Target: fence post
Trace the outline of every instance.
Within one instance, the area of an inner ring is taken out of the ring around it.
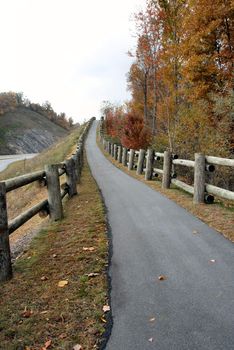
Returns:
[[[3,282],[10,279],[12,276],[12,267],[11,262],[10,245],[9,241],[8,220],[7,210],[6,193],[6,189],[5,184],[4,182],[0,182],[0,282]]]
[[[77,194],[76,178],[75,169],[75,163],[73,159],[71,158],[67,160],[65,160],[66,174],[66,181],[68,185],[68,191],[69,197],[71,197],[76,194]]]
[[[105,118],[101,117],[99,131],[100,141],[101,141],[104,135],[104,119]]]
[[[154,151],[152,149],[148,149],[147,153],[146,162],[145,179],[146,180],[151,180],[152,178],[152,171],[153,165]]]
[[[122,164],[125,166],[127,166],[127,151],[128,151],[126,147],[123,147],[122,152]]]
[[[145,151],[144,149],[140,149],[139,154],[137,168],[137,172],[136,170],[137,175],[141,175],[143,171],[143,167],[145,155]]]
[[[117,160],[118,156],[118,149],[116,144],[114,144],[114,159]]]
[[[79,158],[79,162],[80,170],[81,170],[83,163],[83,145],[81,141],[78,143],[77,150],[77,152],[80,152]]]
[[[205,185],[205,157],[203,154],[197,153],[195,155],[194,178],[194,190],[193,203],[195,204],[204,203]]]
[[[118,146],[118,162],[121,163],[122,161],[122,146],[120,146],[122,145]]]
[[[63,218],[63,212],[61,195],[60,190],[60,186],[58,170],[58,166],[56,165],[46,165],[45,168],[47,184],[48,195],[49,211],[50,217],[54,222]]]
[[[134,161],[135,151],[132,149],[130,149],[129,160],[128,165],[128,169],[129,171],[133,169]]]
[[[108,145],[107,150],[108,153],[111,154],[111,144],[109,140],[107,144]]]
[[[114,145],[115,144],[111,143],[111,156],[114,157]]]
[[[75,178],[77,184],[79,180],[79,166],[78,161],[79,163],[78,158],[78,153],[76,153],[72,155],[72,158],[74,162],[74,167],[76,179]]]
[[[76,163],[77,169],[77,181],[78,185],[80,183],[81,171],[81,160],[80,155],[81,153],[79,149],[78,149],[76,153],[76,157],[77,161]]]
[[[77,158],[78,174],[77,183],[80,183],[81,172],[82,168],[81,151],[80,147],[77,151]]]
[[[164,154],[163,170],[162,187],[163,189],[167,189],[170,188],[171,178],[172,159],[172,156],[170,151],[165,151]]]

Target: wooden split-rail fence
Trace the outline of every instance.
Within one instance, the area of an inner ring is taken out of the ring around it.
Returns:
[[[79,183],[83,164],[83,158],[84,142],[87,134],[92,123],[95,118],[91,118],[87,123],[83,130],[83,131],[78,140],[76,152],[68,159],[63,162],[58,164],[46,165],[44,170],[38,171],[13,178],[0,182],[0,282],[8,280],[12,277],[12,268],[10,248],[9,235],[11,234],[38,213],[42,216],[49,215],[52,221],[56,221],[63,218],[63,210],[62,199],[67,195],[71,197],[77,194],[77,183]],[[48,199],[46,199],[24,212],[14,219],[8,222],[7,207],[7,193],[29,184],[33,182],[38,182],[40,186],[47,186],[48,195]],[[66,178],[66,182],[60,187],[60,177],[65,174]]]
[[[128,149],[119,144],[116,144],[107,139],[104,134],[103,123],[103,119],[101,119],[100,126],[100,140],[105,150],[117,161],[127,167],[129,171],[135,169],[138,175],[145,174],[145,180],[151,180],[156,177],[162,176],[162,189],[170,189],[171,183],[183,190],[193,195],[193,201],[195,204],[202,203],[213,203],[214,199],[214,196],[230,200],[234,200],[234,192],[229,190],[225,189],[206,183],[206,172],[215,172],[215,165],[234,167],[234,159],[230,159],[204,155],[196,152],[194,160],[179,159],[178,155],[172,154],[170,151],[158,152],[152,149],[145,150],[143,149],[138,150]],[[177,177],[176,173],[172,170],[176,166],[188,167],[194,169],[194,177],[193,186],[190,185],[176,178]],[[159,162],[162,158],[163,162],[163,167],[159,167]]]

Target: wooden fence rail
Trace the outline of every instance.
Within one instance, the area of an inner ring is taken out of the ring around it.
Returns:
[[[179,159],[178,155],[165,151],[164,153],[158,152],[152,149],[144,150],[128,150],[120,144],[115,144],[105,138],[103,127],[103,120],[101,120],[100,126],[101,124],[102,133],[100,133],[100,140],[104,148],[109,154],[120,162],[130,170],[136,169],[138,175],[145,173],[145,180],[151,180],[155,177],[162,176],[162,188],[170,188],[171,183],[185,191],[193,195],[193,201],[195,204],[202,203],[213,203],[215,195],[222,198],[230,200],[234,200],[234,192],[209,184],[205,182],[206,177],[206,173],[215,171],[215,165],[234,167],[234,159],[231,159],[208,156],[198,153],[195,154],[194,160]],[[176,179],[176,173],[172,169],[178,166],[183,166],[188,167],[194,170],[194,181],[192,186],[180,180]],[[159,168],[157,165],[161,158],[163,161],[163,167]],[[117,153],[121,151],[122,157]]]
[[[3,181],[0,182],[0,282],[6,281],[12,277],[12,269],[10,248],[9,235],[38,213],[44,216],[49,215],[52,221],[56,221],[63,218],[63,210],[62,199],[67,195],[71,197],[77,194],[77,183],[79,183],[83,162],[83,156],[84,142],[89,129],[95,118],[91,118],[87,123],[83,131],[78,140],[76,152],[70,158],[59,164],[46,165],[44,170],[38,171]],[[7,193],[21,187],[36,181],[37,181],[40,186],[47,186],[48,198],[37,204],[10,221],[8,220],[7,209]],[[59,178],[65,174],[66,176],[66,182],[61,190]]]

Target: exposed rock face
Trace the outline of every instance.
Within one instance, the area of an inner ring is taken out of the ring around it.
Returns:
[[[13,112],[9,112],[0,117],[0,154],[38,153],[47,148],[59,139],[67,134],[67,131],[61,127],[53,123],[45,117],[24,108],[20,108]]]

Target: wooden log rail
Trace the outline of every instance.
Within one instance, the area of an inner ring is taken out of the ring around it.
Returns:
[[[205,183],[206,172],[211,172],[215,171],[215,165],[234,167],[234,159],[230,159],[208,156],[198,153],[195,154],[195,160],[179,159],[178,155],[172,154],[168,151],[163,152],[157,152],[152,149],[144,150],[138,150],[128,149],[120,145],[114,145],[109,139],[107,150],[109,154],[125,166],[127,166],[129,171],[135,169],[138,175],[145,173],[145,180],[151,180],[155,177],[162,176],[162,188],[166,189],[170,188],[171,183],[183,190],[193,195],[193,200],[194,204],[203,203],[213,203],[215,195],[222,198],[230,200],[234,200],[234,192]],[[185,166],[194,169],[194,182],[193,186],[189,185],[182,181],[176,179],[176,172],[172,172],[172,166]],[[163,161],[163,169],[162,169],[154,165],[162,159]]]
[[[63,210],[62,199],[67,195],[71,197],[77,194],[77,183],[79,183],[83,162],[83,152],[85,139],[91,125],[95,118],[91,118],[86,124],[78,140],[76,152],[68,159],[63,162],[58,164],[46,165],[44,170],[38,171],[2,181],[0,183],[0,282],[6,281],[12,277],[12,269],[10,248],[9,235],[11,234],[38,213],[42,216],[49,215],[52,221],[56,221],[63,218]],[[8,220],[7,209],[7,193],[37,181],[40,186],[47,186],[48,198],[37,204],[10,221]],[[59,178],[65,174],[66,176],[66,182],[61,190]]]

